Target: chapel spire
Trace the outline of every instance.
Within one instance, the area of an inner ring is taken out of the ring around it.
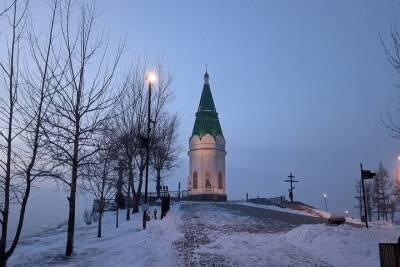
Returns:
[[[219,134],[222,138],[223,135],[218,116],[212,95],[209,83],[209,75],[206,68],[204,76],[204,83],[199,105],[196,114],[196,118],[192,134],[191,136],[198,135],[200,138],[206,134],[211,134],[215,139]]]

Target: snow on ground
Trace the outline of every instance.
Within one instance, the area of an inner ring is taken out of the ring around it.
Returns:
[[[264,223],[257,218],[238,214],[235,209],[230,213],[228,209],[229,205],[214,205],[204,206],[202,210],[198,207],[188,207],[186,214],[183,218],[193,227],[197,225],[201,226],[200,232],[191,237],[193,230],[189,231],[189,240],[202,240],[194,245],[193,255],[200,258],[200,264],[203,256],[210,258],[218,265],[241,266],[379,266],[379,260],[378,243],[383,242],[396,242],[400,234],[400,226],[389,224],[374,224],[368,229],[356,227],[350,225],[332,226],[324,224],[304,224],[291,229],[272,233],[259,227],[268,228],[270,223],[267,219]],[[290,215],[286,212],[281,215],[283,221]],[[253,226],[254,232],[249,229],[248,224]],[[191,219],[187,218],[190,211],[192,214]],[[263,210],[268,210],[264,206]]]
[[[290,209],[288,208],[283,208],[276,206],[259,204],[248,202],[240,202],[236,204],[247,206],[259,208],[272,210],[289,213],[301,215],[311,216],[310,214],[302,211]]]
[[[119,228],[115,228],[115,221],[116,217],[114,212],[107,212],[103,219],[103,237],[97,239],[97,224],[88,225],[77,225],[75,236],[75,255],[70,259],[65,259],[63,255],[65,250],[66,234],[66,226],[31,237],[22,240],[9,261],[9,266],[47,266],[51,265],[76,266],[175,266],[175,258],[172,246],[172,242],[182,236],[176,229],[176,222],[179,218],[179,205],[175,205],[168,214],[166,218],[162,220],[152,220],[148,223],[146,231],[142,231],[142,226],[141,213],[134,214],[129,222],[125,220],[126,213],[124,211],[119,213]]]
[[[294,229],[282,235],[283,240],[289,242],[295,246],[300,247],[305,251],[313,255],[317,256],[323,260],[336,266],[379,266],[379,256],[378,243],[397,243],[397,240],[400,235],[400,227],[391,225],[373,226],[368,229],[364,228],[357,228],[349,225],[331,226],[320,224],[318,225],[304,225]]]
[[[223,255],[240,266],[245,266],[250,264],[253,266],[287,266],[291,265],[306,266],[348,266],[379,266],[379,259],[378,242],[397,242],[397,237],[400,236],[400,228],[386,229],[381,228],[359,229],[348,225],[344,225],[337,227],[320,224],[318,225],[304,225],[282,234],[242,234],[222,235],[218,237],[216,241],[199,248],[197,252],[202,253],[219,253]]]
[[[125,211],[120,212],[120,227],[115,229],[115,212],[106,213],[103,224],[103,238],[97,238],[97,224],[87,225],[78,224],[76,228],[74,256],[68,260],[64,258],[66,235],[66,226],[23,239],[8,262],[10,266],[119,266],[172,266],[187,265],[196,266],[202,264],[206,267],[209,257],[215,265],[242,266],[379,266],[378,242],[396,242],[400,234],[400,226],[388,223],[371,224],[369,229],[354,227],[350,225],[330,226],[323,224],[315,224],[315,218],[308,217],[309,224],[304,224],[305,216],[298,216],[291,211],[278,216],[275,206],[271,212],[265,206],[257,212],[253,205],[251,209],[245,205],[210,203],[201,204],[197,203],[184,202],[174,205],[164,220],[151,220],[145,231],[142,230],[141,213],[133,215],[130,222],[125,220]],[[293,216],[298,217],[298,223],[293,220]],[[254,212],[260,213],[255,217]]]

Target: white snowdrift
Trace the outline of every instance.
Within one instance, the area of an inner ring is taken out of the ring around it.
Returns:
[[[395,226],[389,227],[373,226],[369,229],[352,227],[348,225],[334,226],[330,226],[323,224],[315,225],[304,225],[282,234],[241,234],[225,235],[217,237],[213,243],[199,249],[198,251],[204,253],[210,252],[223,254],[241,266],[262,266],[266,264],[269,266],[291,266],[300,264],[306,266],[324,265],[343,266],[379,266],[379,257],[378,244],[381,242],[385,243],[397,242],[397,239],[400,235],[400,226]]]

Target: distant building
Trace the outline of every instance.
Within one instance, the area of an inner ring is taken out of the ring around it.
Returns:
[[[211,92],[209,82],[209,75],[206,70],[204,77],[204,84],[198,109],[196,113],[196,118],[192,134],[189,140],[189,152],[188,150],[189,162],[188,191],[189,200],[202,200],[227,201],[226,188],[225,155],[226,155],[225,146],[225,139],[223,135]]]

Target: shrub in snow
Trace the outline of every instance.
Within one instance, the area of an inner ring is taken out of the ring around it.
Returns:
[[[94,216],[93,212],[85,209],[83,214],[83,218],[86,225],[88,225],[92,224],[93,220],[94,220]]]
[[[93,211],[92,214],[92,218],[93,222],[97,223],[99,218],[99,213],[95,211]]]

